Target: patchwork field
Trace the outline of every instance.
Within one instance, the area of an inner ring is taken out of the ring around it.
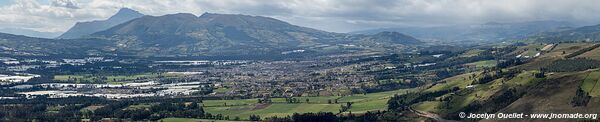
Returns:
[[[172,74],[152,73],[143,73],[145,74],[125,75],[96,75],[92,74],[72,75],[55,75],[53,79],[53,80],[60,81],[73,81],[76,83],[92,83],[96,81],[98,81],[111,84],[119,84],[125,82],[123,81],[128,81],[140,79],[156,78],[161,77],[175,77],[178,75]]]
[[[321,112],[326,112],[339,113],[342,104],[346,104],[348,102],[352,102],[352,107],[348,110],[354,113],[368,112],[367,111],[383,110],[387,109],[387,100],[395,94],[402,94],[416,90],[414,89],[402,89],[391,91],[365,94],[358,94],[350,96],[331,96],[309,97],[293,97],[301,101],[298,103],[286,103],[285,98],[272,98],[273,104],[258,104],[258,99],[223,100],[204,100],[204,110],[212,114],[221,114],[226,116],[230,116],[230,118],[239,117],[246,120],[250,115],[258,115],[264,118],[274,116],[286,116],[291,115],[294,113]],[[306,103],[306,99],[310,99],[308,103]],[[337,98],[338,104],[334,103]],[[328,104],[330,99],[332,104]]]
[[[480,73],[481,72],[478,72],[474,73],[469,73],[458,75],[453,77],[447,78],[441,81],[445,81],[443,83],[439,83],[425,90],[425,92],[431,92],[436,91],[447,90],[456,87],[460,88],[464,88],[472,83],[475,78],[477,78]]]
[[[339,112],[340,104],[289,104],[273,103],[275,104],[259,105],[261,104],[243,106],[239,106],[217,107],[205,107],[204,110],[212,114],[221,114],[227,116],[234,117],[238,117],[247,119],[251,115],[258,115],[262,117],[268,117],[277,116],[282,117],[290,115],[294,113],[320,112],[331,112],[335,113]]]
[[[594,44],[588,43],[562,43],[555,45],[555,47],[551,50],[547,51],[542,55],[541,56],[534,59],[528,63],[520,66],[518,68],[525,70],[538,70],[543,67],[546,67],[556,60],[563,59],[563,57],[567,55],[575,52],[581,49],[587,48],[588,47]],[[585,57],[588,58],[592,58],[590,57]]]
[[[475,50],[470,50],[462,54],[461,57],[471,57],[479,55],[480,53],[484,51],[485,50],[477,49],[473,49]]]

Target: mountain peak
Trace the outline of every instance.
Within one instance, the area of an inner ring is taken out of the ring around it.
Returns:
[[[138,11],[128,8],[121,8],[117,13],[117,14],[122,13],[140,13]]]
[[[140,17],[144,15],[142,14],[137,11],[127,8],[121,8],[118,12],[109,18],[108,20],[123,20],[130,19],[130,17],[137,17],[135,18]]]
[[[134,10],[127,8],[121,8],[116,14],[105,20],[100,20],[88,22],[78,22],[71,28],[60,36],[57,38],[67,39],[80,38],[96,32],[102,31],[119,24],[144,16],[144,15]]]

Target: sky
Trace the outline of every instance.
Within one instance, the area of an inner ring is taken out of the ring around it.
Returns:
[[[125,7],[133,9],[147,15],[157,16],[176,13],[191,13],[199,16],[203,13],[243,14],[272,17],[297,25],[335,32],[348,32],[368,29],[398,27],[416,27],[469,24],[477,24],[489,22],[519,22],[548,20],[565,21],[577,24],[600,24],[600,0],[595,0],[0,0],[0,28],[11,28],[26,29],[44,32],[65,32],[77,22],[107,19],[121,8]]]

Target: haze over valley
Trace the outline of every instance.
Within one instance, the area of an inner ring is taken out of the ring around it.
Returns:
[[[34,0],[12,0],[0,3],[0,121],[169,121],[173,122],[222,121],[312,122],[434,121],[596,121],[599,111],[600,91],[597,87],[600,83],[600,17],[594,14],[598,10],[596,1],[533,0],[519,1],[474,1],[468,0],[450,1],[436,0],[430,1],[408,0],[386,1],[340,1],[336,0],[316,1],[256,1],[252,0],[232,1],[214,1],[194,0],[190,1]]]

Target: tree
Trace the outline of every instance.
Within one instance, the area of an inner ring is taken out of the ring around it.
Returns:
[[[249,120],[252,121],[260,121],[261,119],[259,115],[250,115]]]
[[[346,105],[348,108],[351,108],[352,102],[347,102]]]

